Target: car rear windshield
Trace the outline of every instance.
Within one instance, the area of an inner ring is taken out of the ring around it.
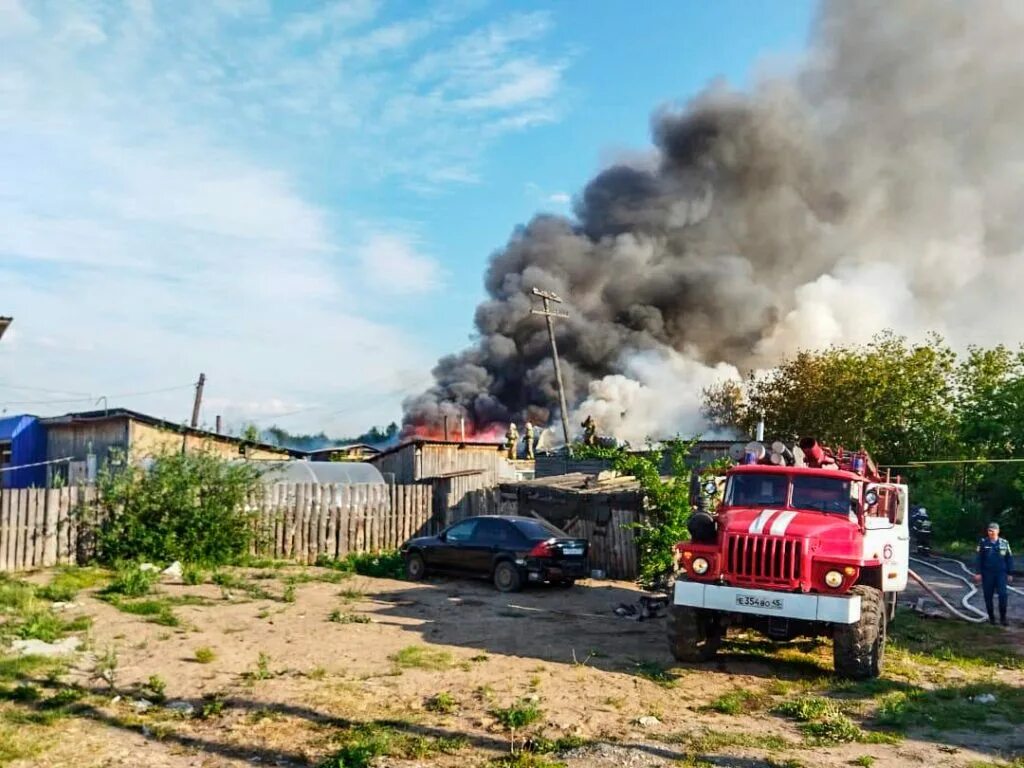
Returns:
[[[561,532],[546,522],[539,520],[516,520],[512,522],[518,530],[531,540],[545,540],[551,538],[564,536]]]

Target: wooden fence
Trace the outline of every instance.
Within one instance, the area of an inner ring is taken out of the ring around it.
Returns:
[[[313,564],[318,557],[339,558],[348,554],[393,550],[413,536],[435,534],[446,526],[471,514],[517,514],[516,504],[500,503],[495,488],[470,491],[456,508],[438,506],[436,490],[429,485],[325,485],[280,483],[266,486],[249,500],[248,510],[253,516],[255,532],[251,555]],[[74,487],[59,489],[29,489],[0,491],[0,572],[20,571],[87,561],[95,554],[96,496],[93,488]],[[608,524],[598,528],[592,520],[577,519],[565,528],[567,533],[590,540],[590,564],[611,578],[630,579],[637,575],[636,545],[629,524],[635,521],[635,512],[615,509]]]
[[[433,534],[443,528],[443,520],[434,519],[431,488],[425,485],[324,485],[279,483],[267,488],[250,502],[255,515],[256,529],[252,555],[312,563],[320,556],[338,558],[350,553],[394,550],[412,536]]]
[[[86,556],[85,550],[91,546],[91,537],[81,535],[83,528],[82,522],[92,507],[96,492],[91,488],[70,487],[59,489],[8,489],[0,491],[0,571],[19,571],[77,562]]]

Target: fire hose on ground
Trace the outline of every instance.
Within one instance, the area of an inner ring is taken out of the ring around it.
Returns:
[[[917,558],[911,557],[911,562],[931,568],[951,578],[964,583],[970,589],[961,600],[961,606],[975,615],[967,615],[952,605],[914,571],[909,571],[909,575],[953,615],[966,621],[974,623],[981,623],[988,620],[987,614],[969,603],[970,599],[979,591],[972,580],[958,575],[931,562]],[[948,558],[933,558],[939,560],[955,563],[971,578],[975,575],[962,562]],[[1024,595],[1022,591],[1013,587],[1008,587],[1009,590],[1019,594]]]

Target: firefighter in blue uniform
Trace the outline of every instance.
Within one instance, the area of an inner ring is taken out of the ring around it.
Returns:
[[[1002,625],[1007,626],[1007,584],[1012,581],[1013,562],[1012,553],[1008,542],[999,536],[1000,526],[993,521],[988,527],[986,537],[980,539],[977,549],[977,573],[973,580],[982,583],[985,601],[990,623],[995,623],[993,600],[994,594],[998,595],[1000,618]]]

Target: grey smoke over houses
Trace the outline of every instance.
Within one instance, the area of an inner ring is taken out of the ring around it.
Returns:
[[[470,348],[439,360],[432,389],[405,402],[405,423],[412,428],[439,424],[443,415],[464,416],[478,428],[526,418],[547,425],[559,417],[544,319],[530,314],[533,286],[560,293],[572,318],[556,323],[573,423],[592,413],[604,431],[629,440],[700,430],[699,390],[714,381],[773,364],[799,349],[862,341],[886,327],[916,337],[934,329],[956,344],[1019,342],[1024,303],[1024,55],[1024,4],[951,0],[842,0],[822,5],[808,50],[794,74],[763,80],[746,93],[715,83],[681,109],[663,108],[652,117],[653,151],[646,161],[615,165],[600,172],[576,199],[575,220],[543,214],[515,231],[507,245],[493,255],[484,278],[488,297],[476,310],[477,340]]]

